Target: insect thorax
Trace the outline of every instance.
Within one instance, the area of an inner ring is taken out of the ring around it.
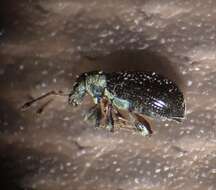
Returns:
[[[106,87],[106,79],[105,75],[101,72],[99,72],[96,74],[94,73],[87,76],[85,82],[86,91],[93,97],[94,103],[96,103],[96,105],[101,97],[102,99],[102,97],[104,93],[104,91]]]

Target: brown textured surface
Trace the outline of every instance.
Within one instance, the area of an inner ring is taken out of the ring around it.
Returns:
[[[157,190],[183,189],[188,190],[197,189],[216,190],[216,145],[215,136],[216,69],[215,65],[216,53],[215,35],[216,1],[168,0],[163,1],[155,0],[144,1],[140,0],[131,1],[127,0],[117,1],[93,0],[68,0],[26,1],[5,0],[0,2],[0,56],[1,60],[0,69],[0,172],[0,189],[21,189],[56,190],[60,189],[69,190],[96,190],[100,189],[113,190]],[[119,70],[152,70],[162,74],[177,82],[185,94],[187,105],[187,119],[181,124],[177,125],[171,122],[151,121],[155,134],[150,138],[145,138],[127,131],[118,131],[113,134],[103,129],[96,130],[82,120],[82,112],[90,106],[90,98],[86,99],[82,106],[75,108],[68,106],[66,99],[58,97],[47,108],[43,114],[39,115],[35,114],[36,107],[24,113],[20,112],[19,107],[31,96],[37,96],[52,89],[66,89],[71,88],[76,74],[97,69],[102,69],[106,71]]]

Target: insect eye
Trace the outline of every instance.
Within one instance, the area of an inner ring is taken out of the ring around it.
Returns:
[[[102,87],[98,87],[94,85],[92,85],[91,88],[91,90],[95,96],[100,96],[102,94],[103,90],[103,88]]]

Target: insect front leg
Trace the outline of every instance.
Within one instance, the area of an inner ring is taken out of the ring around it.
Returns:
[[[94,124],[96,128],[99,127],[100,127],[102,116],[101,108],[100,104],[95,104],[94,106],[87,111],[88,112],[84,114],[84,118],[86,121],[90,121],[91,122]]]
[[[106,115],[106,128],[110,130],[112,132],[114,132],[114,121],[112,113],[113,109],[112,105],[110,102],[107,106],[107,109],[105,117]]]

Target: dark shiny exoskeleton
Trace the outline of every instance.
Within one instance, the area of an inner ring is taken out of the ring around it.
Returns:
[[[152,133],[151,128],[139,120],[134,114],[139,115],[146,115],[155,118],[160,117],[181,122],[185,115],[185,104],[183,94],[174,82],[154,72],[117,72],[107,73],[95,71],[86,73],[79,76],[69,97],[69,103],[76,105],[80,104],[86,93],[91,95],[96,105],[100,105],[100,102],[105,98],[107,101],[107,125],[112,131],[114,127],[114,122],[112,115],[113,110],[117,110],[117,114],[119,110],[127,110],[130,114],[130,120],[132,120],[135,127],[142,135],[147,135]],[[96,125],[100,125],[100,115],[95,106],[94,108],[90,110],[88,117],[94,116],[96,120]]]
[[[139,72],[117,72],[115,73],[105,74],[107,83],[106,89],[110,92],[115,96],[121,99],[127,100],[130,104],[129,110],[135,112],[153,117],[161,116],[166,118],[176,120],[178,121],[184,118],[185,108],[184,98],[182,93],[174,82],[164,77],[153,72],[145,72],[147,73]]]

